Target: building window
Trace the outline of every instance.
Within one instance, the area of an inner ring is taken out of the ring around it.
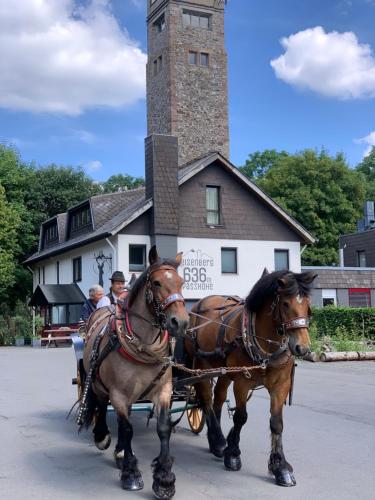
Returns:
[[[81,315],[81,311],[82,305],[80,304],[71,304],[67,306],[67,324],[74,324],[78,323]]]
[[[366,259],[366,255],[365,251],[361,250],[363,251],[357,251],[357,266],[360,267],[367,267]]]
[[[45,283],[45,268],[43,265],[42,270],[42,282],[44,286]]]
[[[188,26],[196,28],[209,29],[211,22],[211,15],[199,12],[195,12],[184,10],[183,13],[183,23],[184,27],[188,27]]]
[[[82,258],[80,257],[76,257],[78,258],[73,259],[72,264],[73,262],[73,282],[78,282],[82,280]]]
[[[59,325],[63,325],[67,324],[67,309],[66,305],[54,305],[52,308],[52,324]]]
[[[38,284],[41,284],[41,270],[39,266],[38,271]]]
[[[51,223],[53,224],[46,225],[44,229],[44,245],[47,246],[58,242],[58,234],[57,223]]]
[[[365,288],[361,289],[349,289],[349,306],[352,307],[371,307],[371,289]]]
[[[209,54],[207,53],[202,52],[201,54],[200,52],[200,65],[206,67],[210,66],[209,65]]]
[[[221,218],[220,215],[220,188],[216,186],[206,186],[206,198],[207,220],[207,225],[220,225]]]
[[[160,56],[153,61],[153,76],[156,76],[161,70],[163,66],[163,58],[161,54]]]
[[[237,249],[235,248],[221,248],[221,269],[222,273],[226,273],[237,274]]]
[[[157,32],[161,33],[162,32],[165,30],[165,17],[163,13],[154,23],[154,26]]]
[[[198,63],[198,52],[194,51],[189,51],[189,64],[193,65],[197,65]]]
[[[146,268],[146,245],[129,245],[129,271],[136,272],[143,272]]]
[[[322,297],[323,307],[330,306],[336,306],[337,304],[337,298],[336,289],[323,289],[322,292]]]
[[[289,269],[289,250],[287,250],[275,249],[274,253],[275,267],[275,271],[283,270],[285,269]]]
[[[70,233],[78,233],[92,227],[92,223],[90,207],[86,206],[87,207],[82,208],[71,213]]]
[[[56,264],[56,283],[59,284],[60,284],[60,276],[59,261],[57,261]]]

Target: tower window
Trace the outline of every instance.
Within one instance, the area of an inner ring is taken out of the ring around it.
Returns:
[[[200,65],[206,67],[210,66],[209,65],[209,54],[207,53],[202,52],[201,54],[200,52]]]
[[[189,64],[196,65],[198,64],[198,52],[193,51],[189,51]]]
[[[210,20],[211,16],[208,14],[197,12],[188,11],[184,10],[183,13],[183,23],[184,27],[188,27],[188,26],[196,28],[209,29],[210,25]]]
[[[165,29],[165,17],[163,13],[154,23],[154,26],[157,32],[163,32]]]
[[[154,76],[158,74],[161,70],[163,65],[163,58],[161,54],[158,58],[153,61],[153,74]]]

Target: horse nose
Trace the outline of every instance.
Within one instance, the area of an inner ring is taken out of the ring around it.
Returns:
[[[182,334],[185,333],[188,326],[188,320],[186,319],[181,319],[176,316],[172,316],[170,319],[170,323],[176,335]]]
[[[295,348],[296,352],[298,356],[302,356],[308,352],[308,349],[298,344],[297,344]]]

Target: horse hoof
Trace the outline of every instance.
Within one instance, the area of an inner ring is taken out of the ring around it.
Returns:
[[[95,444],[98,449],[102,451],[108,449],[111,443],[111,435],[108,433],[102,441],[95,441]]]
[[[174,496],[175,492],[175,488],[174,484],[168,486],[164,486],[158,482],[154,481],[152,487],[154,494],[155,498],[159,500],[166,500],[170,499]]]
[[[225,457],[224,455],[224,464],[226,469],[232,471],[238,471],[242,468],[242,464],[240,456],[230,456],[226,455]]]
[[[141,476],[137,476],[131,475],[121,479],[123,489],[129,491],[137,491],[143,489],[144,485],[143,481]]]
[[[293,472],[290,471],[286,469],[281,470],[274,473],[275,477],[276,484],[280,486],[287,487],[292,487],[296,485],[296,481]]]
[[[115,460],[117,468],[120,470],[122,470],[123,466],[124,456],[124,450],[118,451],[115,450],[114,455]]]

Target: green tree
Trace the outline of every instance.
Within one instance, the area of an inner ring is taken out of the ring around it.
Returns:
[[[15,256],[18,252],[17,235],[17,230],[19,229],[21,220],[17,208],[8,202],[5,196],[5,188],[0,184],[0,260],[0,301],[5,298],[6,290],[15,283],[15,275],[16,261]]]
[[[136,178],[132,176],[125,174],[116,174],[118,175],[113,175],[106,181],[102,185],[103,189],[105,193],[116,192],[129,189],[134,189],[141,186],[144,186],[144,180],[141,176]]]
[[[360,218],[365,194],[363,180],[357,172],[350,169],[341,153],[332,158],[324,149],[320,153],[310,150],[305,150],[298,154],[290,155],[283,153],[277,158],[275,162],[262,176],[257,179],[257,184],[310,232],[317,240],[315,244],[307,248],[303,255],[303,264],[308,265],[330,265],[338,262],[338,249],[339,235],[355,230],[356,221]]]
[[[360,173],[363,177],[366,189],[366,196],[365,194],[367,200],[375,201],[375,145],[371,151],[356,167],[356,171]]]
[[[246,161],[245,165],[239,168],[241,172],[251,179],[255,180],[262,177],[271,169],[279,163],[283,159],[288,156],[288,153],[284,151],[278,152],[274,150],[266,150],[262,152],[257,151],[249,155],[249,157]]]

